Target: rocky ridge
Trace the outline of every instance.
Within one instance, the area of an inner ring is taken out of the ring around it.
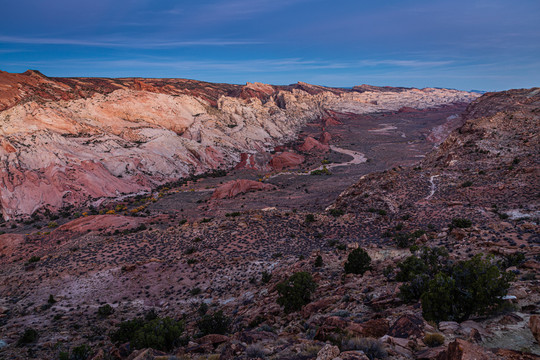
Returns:
[[[0,176],[2,183],[0,198],[3,217],[8,218],[30,215],[38,209],[47,208],[53,211],[69,205],[80,206],[99,203],[103,199],[144,192],[158,185],[192,174],[198,174],[221,168],[229,168],[242,161],[242,157],[267,152],[275,146],[292,140],[302,125],[315,118],[327,116],[328,111],[359,113],[395,111],[405,106],[421,109],[453,103],[470,102],[477,94],[452,90],[430,89],[403,89],[398,93],[390,91],[357,91],[327,88],[301,83],[289,86],[274,86],[256,83],[243,86],[207,83],[180,79],[108,79],[86,78],[49,78],[36,71],[28,71],[22,74],[0,73],[0,120]]]

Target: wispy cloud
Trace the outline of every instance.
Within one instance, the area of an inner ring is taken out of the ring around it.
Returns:
[[[116,47],[129,48],[144,48],[148,49],[159,48],[173,48],[184,47],[207,46],[229,46],[252,45],[262,44],[262,42],[249,40],[206,39],[182,41],[174,40],[156,40],[134,39],[125,38],[109,40],[91,40],[63,38],[26,37],[0,36],[0,43],[24,44],[37,45],[58,45],[79,46],[102,47],[107,47],[112,48]]]
[[[416,67],[437,66],[441,66],[448,65],[453,63],[453,61],[449,60],[436,61],[414,60],[363,60],[358,63],[361,66],[374,66],[385,65],[405,67]]]

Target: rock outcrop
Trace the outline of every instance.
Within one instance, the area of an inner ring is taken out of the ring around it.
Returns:
[[[226,183],[217,188],[212,194],[211,199],[222,199],[233,198],[239,194],[240,194],[252,191],[266,190],[270,190],[276,187],[273,185],[251,180],[240,179],[242,180],[234,180]]]

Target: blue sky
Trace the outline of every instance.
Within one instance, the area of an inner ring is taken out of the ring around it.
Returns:
[[[257,81],[275,84],[288,84],[300,81],[331,86],[350,86],[363,84],[424,87],[431,86],[464,89],[499,90],[511,88],[540,86],[540,1],[536,0],[378,0],[219,0],[180,1],[164,0],[93,0],[87,1],[65,0],[0,0],[3,15],[0,24],[0,70],[22,72],[29,68],[39,70],[48,76],[155,77],[190,78],[215,82],[241,83]]]

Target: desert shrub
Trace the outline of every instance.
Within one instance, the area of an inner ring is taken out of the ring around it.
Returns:
[[[410,235],[405,233],[398,233],[394,235],[394,239],[398,248],[406,248],[410,246],[411,240]]]
[[[167,317],[165,318],[158,318],[144,323],[133,335],[131,343],[134,349],[151,348],[163,351],[170,351],[180,344],[181,340],[180,339],[184,329],[184,324],[180,321],[176,321]]]
[[[518,266],[525,262],[525,254],[521,252],[517,252],[515,253],[506,255],[499,263],[501,267],[505,269],[509,267],[516,266]]]
[[[346,273],[360,274],[361,276],[365,272],[370,269],[371,259],[367,252],[361,248],[357,248],[350,253],[344,267]]]
[[[472,221],[468,219],[460,218],[453,218],[449,226],[450,229],[455,228],[468,228],[472,226]]]
[[[279,305],[283,306],[286,313],[288,313],[300,310],[305,305],[311,301],[311,295],[315,290],[317,286],[310,273],[305,272],[298,272],[276,285],[276,289],[279,295],[277,302]]]
[[[323,265],[323,260],[321,255],[318,255],[315,260],[314,265],[316,267],[322,267]]]
[[[466,181],[460,185],[462,186],[460,187],[466,188],[464,187],[469,187],[473,185],[472,181]]]
[[[322,169],[320,169],[314,170],[310,172],[310,175],[332,175],[332,174],[328,169],[327,167],[323,165]]]
[[[39,336],[38,332],[34,329],[30,328],[27,328],[18,340],[17,342],[17,346],[24,346],[24,345],[36,342]]]
[[[199,287],[195,287],[190,290],[190,294],[193,296],[199,295],[202,291]]]
[[[337,217],[344,215],[345,211],[341,209],[338,209],[334,208],[329,210],[330,215]]]
[[[469,260],[456,263],[448,273],[439,272],[429,283],[427,289],[421,297],[422,303],[423,315],[426,320],[442,321],[447,320],[464,321],[474,314],[488,314],[502,305],[502,299],[507,293],[513,274],[501,271],[493,261],[492,257],[483,257],[479,254]]]
[[[124,321],[118,325],[118,329],[114,332],[110,334],[110,337],[113,343],[125,343],[131,341],[135,332],[142,328],[145,323],[143,319],[139,318],[135,318],[135,319]]]
[[[427,346],[431,347],[435,347],[440,346],[444,344],[445,336],[439,333],[427,333],[424,337],[423,341]]]
[[[246,355],[248,359],[259,359],[257,358],[263,359],[267,356],[266,351],[261,345],[257,344],[251,344],[253,345],[249,345],[246,349]]]
[[[48,304],[52,305],[56,303],[57,301],[55,300],[53,295],[51,294],[50,293],[47,303],[48,301]]]
[[[139,349],[151,347],[157,350],[165,351],[169,351],[181,344],[181,338],[184,328],[183,322],[174,320],[168,317],[162,318],[158,317],[151,319],[154,316],[149,316],[145,319],[138,318],[120,323],[119,329],[110,336],[112,341],[116,343],[121,343],[130,342],[133,349]]]
[[[92,350],[89,345],[84,344],[73,348],[69,357],[69,360],[87,360],[92,354]]]
[[[315,222],[315,218],[313,214],[307,214],[305,217],[305,221],[306,223],[310,223]]]
[[[261,282],[264,284],[268,283],[271,280],[272,274],[266,271],[263,271],[261,277]]]
[[[205,313],[197,323],[197,325],[201,334],[201,335],[216,334],[226,334],[229,330],[229,328],[231,321],[227,316],[225,316],[221,310],[220,310],[211,315]]]
[[[399,271],[396,277],[396,280],[401,282],[410,281],[418,275],[428,274],[432,276],[448,265],[448,252],[443,247],[433,247],[435,248],[422,247],[418,253],[418,256],[414,255],[410,256],[402,262],[398,264]]]
[[[31,256],[27,262],[28,264],[35,263],[39,261],[40,261],[40,257],[36,256],[32,256],[32,258]]]
[[[209,310],[209,306],[204,302],[202,302],[199,306],[197,310],[197,311],[200,316],[204,316],[208,311]]]
[[[383,344],[378,340],[371,338],[350,338],[352,339],[347,339],[342,342],[341,347],[342,350],[350,351],[353,350],[359,350],[363,351],[366,356],[371,360],[378,359],[384,359],[388,357],[388,354],[384,348]]]
[[[103,317],[107,317],[115,312],[111,305],[107,304],[106,305],[100,306],[97,311],[98,316]]]

